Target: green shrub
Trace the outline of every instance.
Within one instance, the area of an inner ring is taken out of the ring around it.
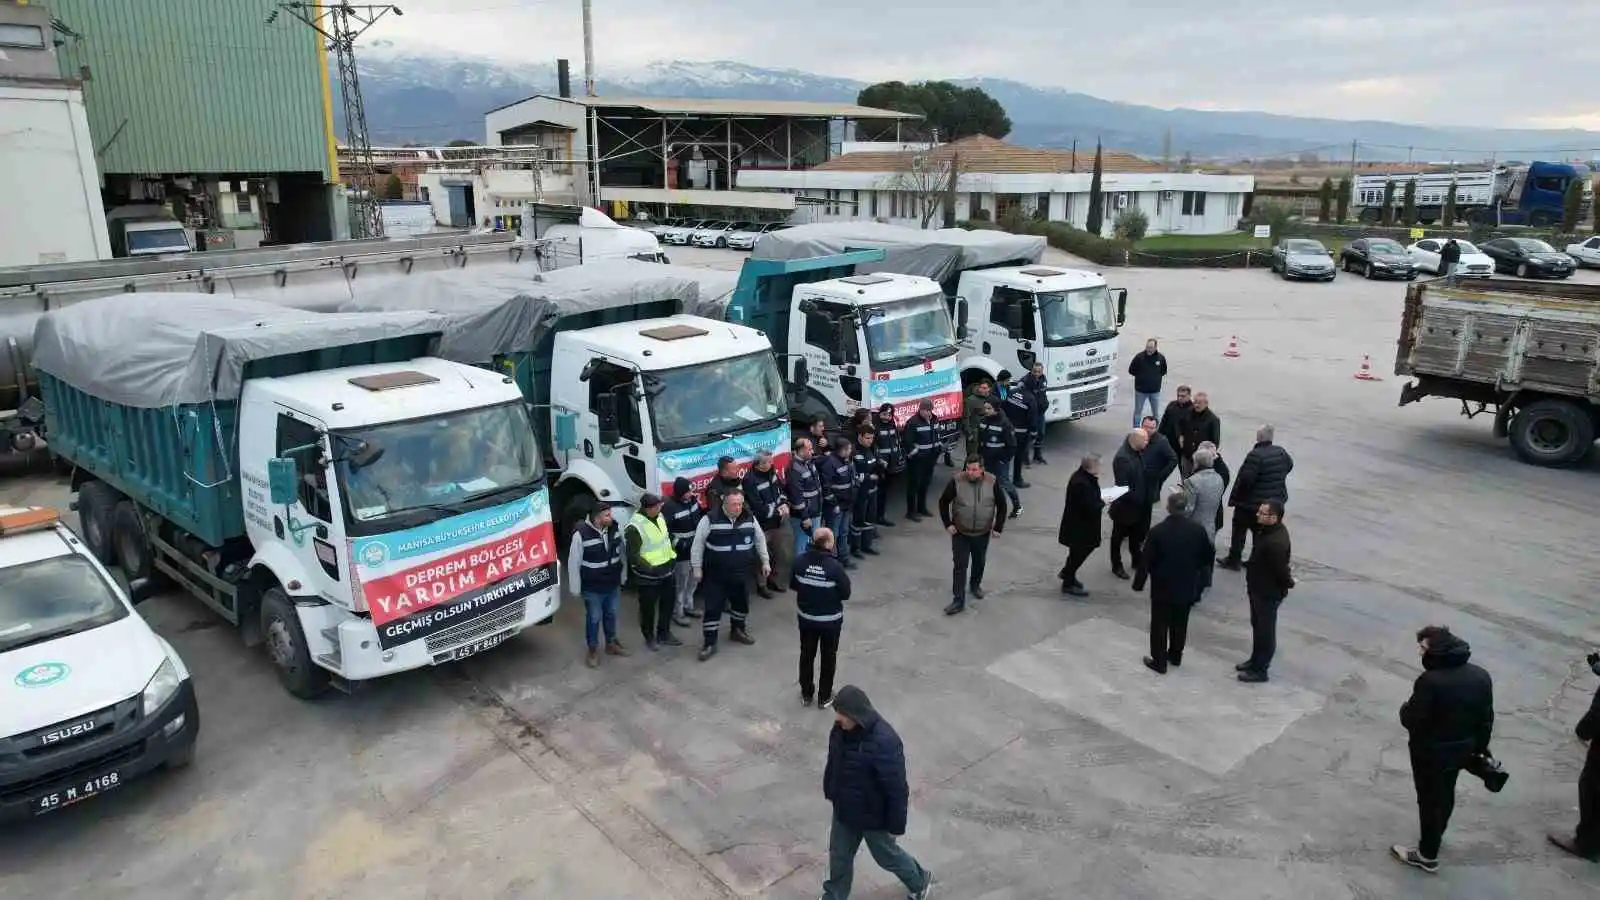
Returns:
[[[1148,217],[1142,210],[1136,207],[1132,207],[1119,212],[1114,222],[1113,233],[1117,239],[1131,243],[1139,241],[1146,235],[1149,225]]]
[[[986,222],[992,221],[992,216],[990,211],[984,208],[980,208],[971,213],[972,220]]]

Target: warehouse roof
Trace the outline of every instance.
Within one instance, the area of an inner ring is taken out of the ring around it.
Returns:
[[[965,138],[924,151],[859,152],[842,155],[814,167],[812,171],[865,172],[891,172],[906,169],[915,157],[925,156],[944,163],[954,154],[959,154],[961,169],[966,172],[989,174],[1021,174],[1088,173],[1092,171],[1094,156],[1093,151],[1080,151],[1075,155],[1068,151],[1026,148],[983,135]],[[1106,150],[1102,152],[1102,169],[1107,173],[1164,172],[1161,165],[1122,151]]]
[[[843,103],[832,103],[804,101],[722,99],[700,99],[614,96],[610,97],[562,97],[540,94],[489,111],[494,112],[529,100],[544,99],[556,100],[599,109],[634,109],[656,114],[723,116],[763,116],[808,118],[889,119],[921,119],[921,115]]]

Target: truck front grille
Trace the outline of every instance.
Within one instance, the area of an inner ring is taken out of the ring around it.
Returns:
[[[520,599],[504,608],[496,610],[478,618],[456,625],[425,638],[425,646],[430,655],[445,653],[458,647],[518,625],[524,618],[527,599]]]
[[[1078,413],[1103,408],[1108,404],[1110,386],[1101,387],[1077,392],[1071,395],[1071,404],[1073,413]]]
[[[111,750],[98,756],[87,759],[68,768],[48,772],[25,781],[13,782],[0,791],[0,803],[12,803],[57,783],[67,783],[101,775],[122,765],[137,759],[144,753],[145,742],[141,740]]]

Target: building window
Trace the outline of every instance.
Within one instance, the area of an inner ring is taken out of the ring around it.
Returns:
[[[1240,213],[1240,207],[1241,195],[1237,194],[1230,194],[1228,199],[1227,214],[1231,220],[1239,217]]]
[[[878,192],[872,191],[868,193],[868,216],[872,218],[876,218],[878,214]]]
[[[252,204],[251,195],[241,192],[234,195],[236,199],[237,212],[241,214],[248,214],[252,212]]]
[[[1040,193],[1036,199],[1037,218],[1049,219],[1050,214],[1050,208],[1051,194],[1047,193]]]
[[[1201,191],[1185,191],[1182,202],[1182,215],[1205,215],[1205,207],[1206,193]]]
[[[418,186],[420,201],[429,202],[430,198],[429,193],[429,188],[425,186]]]
[[[41,26],[22,24],[14,24],[0,23],[0,46],[43,50],[46,46],[44,30]]]
[[[1074,195],[1069,193],[1064,196],[1064,201],[1063,220],[1071,224],[1074,220]]]
[[[969,208],[968,217],[972,218],[976,217],[979,210],[983,209],[983,195],[980,193],[971,193],[969,201]]]

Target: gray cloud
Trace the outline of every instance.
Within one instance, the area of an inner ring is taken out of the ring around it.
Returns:
[[[594,0],[597,67],[626,70],[657,59],[723,59],[867,80],[991,76],[1161,107],[1250,109],[1283,114],[1509,127],[1600,127],[1600,97],[1592,88],[1595,35],[1600,34],[1600,3],[1577,0],[1455,0],[1442,4],[1398,4],[1390,0],[1341,0],[1337,3],[1251,2],[1244,0],[1133,0],[1093,6],[1034,0],[991,0],[985,3],[813,0],[796,3],[767,0]],[[406,17],[386,20],[373,33],[406,48],[445,51],[509,62],[541,62],[557,56],[581,57],[580,0],[405,0]]]

